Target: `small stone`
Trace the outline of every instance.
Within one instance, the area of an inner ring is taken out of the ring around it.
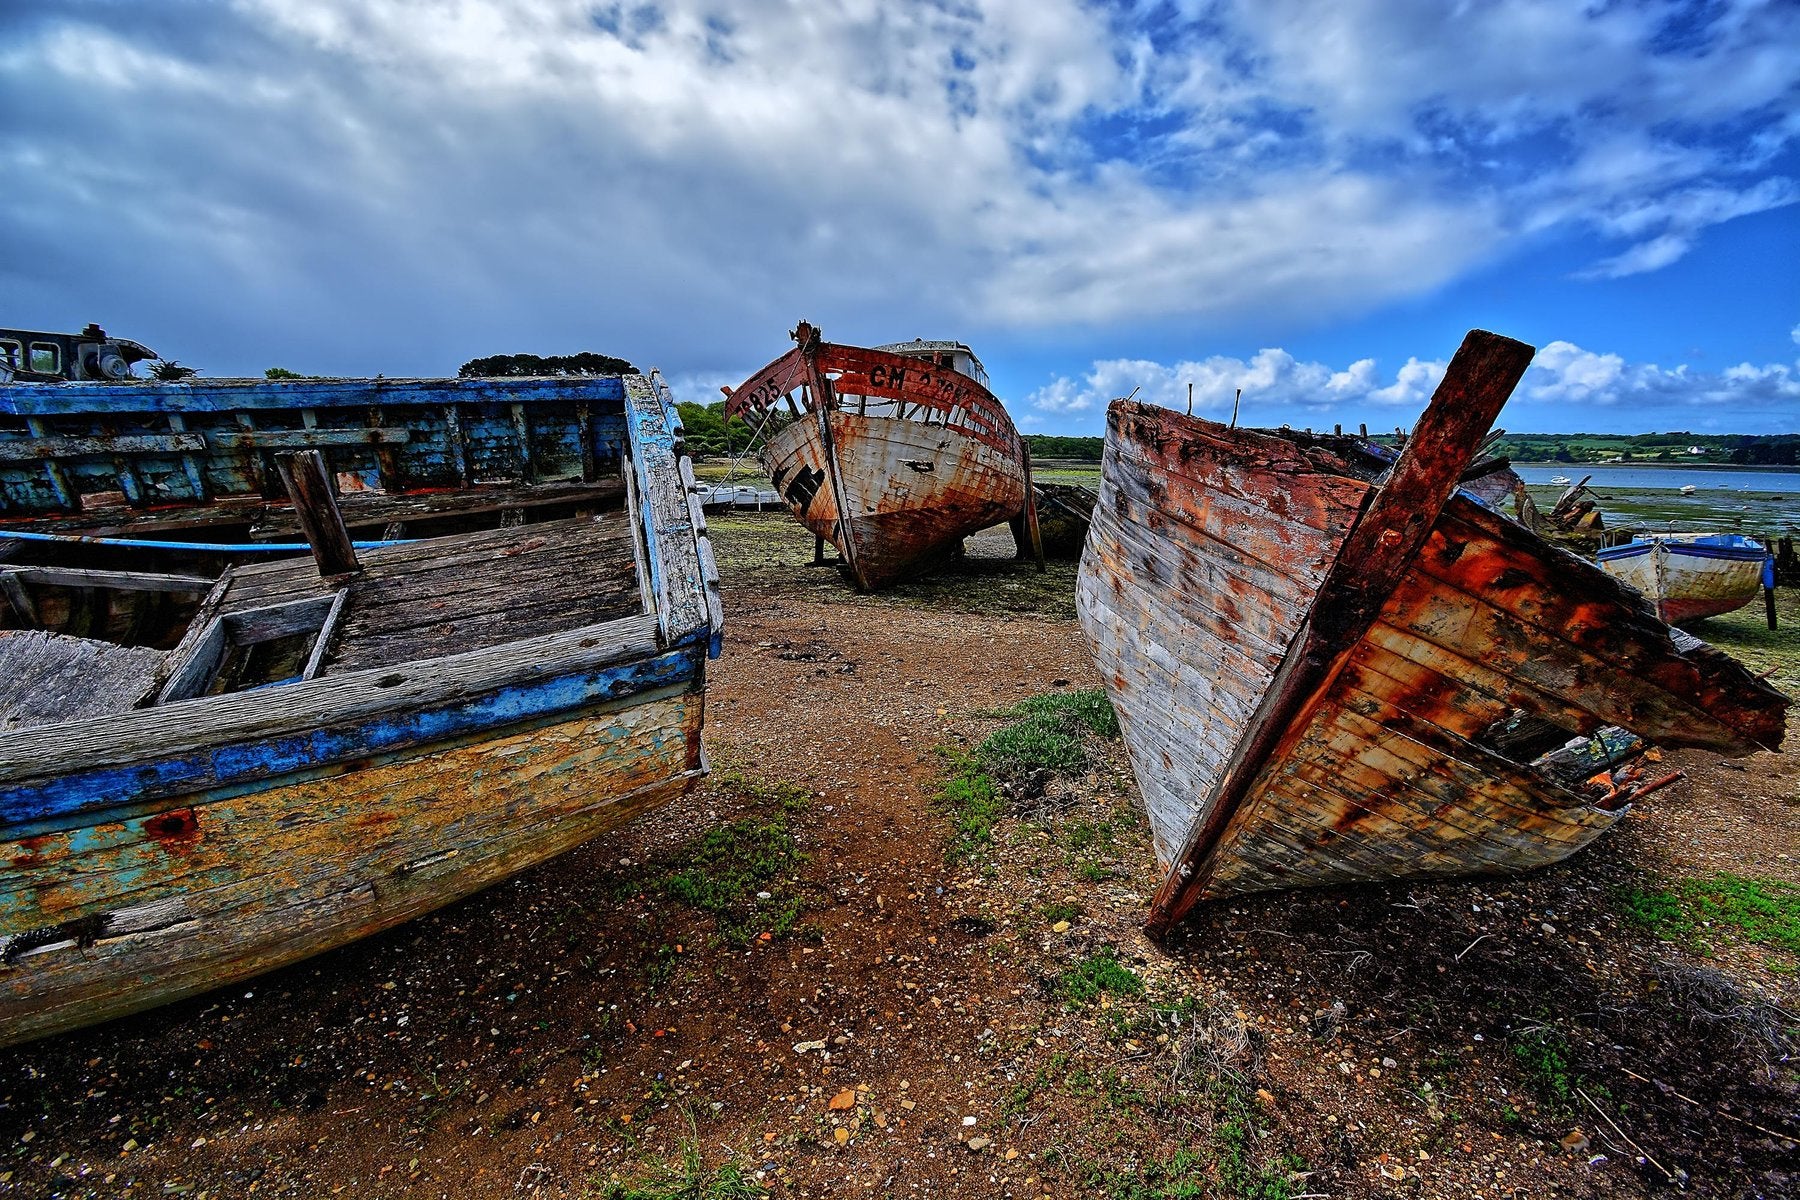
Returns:
[[[969,1139],[965,1144],[970,1151],[978,1152],[985,1149],[991,1144],[990,1139],[978,1136]]]
[[[973,1116],[964,1116],[962,1119],[962,1125],[966,1127],[971,1127],[977,1125],[977,1118]]]
[[[901,1107],[910,1112],[916,1108],[916,1102],[909,1099],[903,1099],[901,1102]]]
[[[1275,1101],[1275,1097],[1272,1092],[1265,1088],[1258,1088],[1256,1092],[1256,1096],[1261,1103],[1265,1105],[1273,1105]]]
[[[1590,1144],[1590,1140],[1580,1127],[1572,1130],[1560,1140],[1560,1144],[1565,1152],[1572,1153],[1580,1153],[1586,1150]]]
[[[856,1095],[853,1089],[844,1089],[832,1097],[828,1106],[829,1110],[838,1111],[848,1110],[853,1107],[856,1101]]]
[[[843,1146],[847,1143],[850,1137],[850,1132],[847,1128],[839,1127],[834,1132],[834,1137],[838,1145]]]
[[[1060,920],[1052,925],[1053,932],[1060,933],[1066,933],[1070,928],[1070,922],[1067,920]]]
[[[1010,1161],[1019,1157],[1020,1151],[1016,1148],[1010,1148],[1006,1151],[1004,1156],[1005,1160]]]
[[[1384,1057],[1381,1061],[1381,1066],[1386,1069],[1395,1069],[1398,1065],[1397,1061],[1390,1057]]]

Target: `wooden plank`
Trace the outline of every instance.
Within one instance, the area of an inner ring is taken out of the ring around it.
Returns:
[[[65,469],[58,461],[51,460],[44,462],[44,471],[59,506],[67,510],[79,511],[80,503],[78,495],[69,478]],[[36,440],[43,442],[52,439],[48,422],[38,417],[30,417],[27,421],[27,428]],[[0,392],[0,406],[4,403],[14,384],[9,384],[5,392]]]
[[[30,631],[0,631],[0,730],[19,730],[68,721],[89,720],[128,711],[152,690],[163,655],[159,651],[34,630]]]
[[[686,455],[679,442],[680,426],[672,401],[660,384],[640,376],[627,377],[627,419],[650,585],[667,645],[679,644],[692,636],[704,636],[715,649],[719,631],[712,627],[698,544],[702,535],[694,524],[680,475],[679,460]]]
[[[101,729],[78,723],[19,733],[0,733],[0,827],[69,817],[134,796],[156,796],[256,779],[428,740],[450,723],[477,729],[482,723],[522,720],[569,704],[569,696],[607,687],[609,673],[618,676],[618,691],[695,676],[696,668],[687,651],[661,655],[654,619],[634,617],[530,638],[420,663],[335,674],[270,690],[230,694],[127,712]],[[367,719],[385,715],[389,720],[370,729]],[[227,757],[217,754],[221,745],[238,748]]]
[[[206,439],[199,433],[172,433],[167,434],[97,435],[88,436],[49,435],[26,438],[0,439],[0,462],[26,462],[59,458],[124,455],[129,454],[174,454],[207,450]]]
[[[0,572],[24,582],[61,587],[94,587],[118,590],[204,594],[210,591],[217,580],[207,577],[147,572],[117,571],[55,566],[6,566],[0,566]]]
[[[481,379],[360,379],[280,381],[247,380],[192,380],[177,384],[143,381],[135,383],[66,382],[51,384],[12,383],[0,395],[0,415],[31,416],[83,415],[135,407],[162,412],[201,413],[233,413],[244,409],[297,411],[309,407],[318,409],[384,407],[523,402],[529,404],[571,403],[579,400],[620,402],[625,396],[630,376],[590,376],[586,377],[524,377]]]
[[[295,515],[310,546],[321,575],[328,578],[358,572],[360,568],[352,541],[340,510],[320,452],[313,450],[284,454],[277,458],[277,468],[294,508]]]
[[[1152,902],[1145,929],[1158,937],[1190,910],[1204,881],[1207,859],[1267,763],[1279,760],[1283,747],[1305,727],[1304,713],[1318,702],[1408,569],[1456,486],[1456,482],[1530,362],[1534,348],[1478,329],[1467,336],[1389,475],[1346,538],[1257,715],[1238,742],[1217,788]]]
[[[204,435],[205,448],[224,450],[255,449],[281,451],[366,446],[392,446],[405,444],[413,438],[411,431],[404,428],[314,428],[297,430],[269,430],[211,431]]]

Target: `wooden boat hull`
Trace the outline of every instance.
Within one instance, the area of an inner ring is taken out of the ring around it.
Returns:
[[[1029,453],[1003,406],[978,380],[948,365],[892,352],[825,343],[814,328],[802,321],[792,333],[797,348],[772,362],[728,395],[727,415],[767,424],[785,403],[794,420],[769,436],[760,458],[778,492],[805,527],[836,546],[849,576],[865,591],[886,587],[955,551],[964,536],[1004,520],[1012,520],[1020,551],[1042,558],[1029,475]]]
[[[370,545],[352,574],[321,576],[310,558],[260,561],[224,572],[175,650],[75,639],[31,621],[56,614],[7,592],[18,631],[0,631],[0,662],[40,666],[46,680],[78,670],[130,682],[131,695],[101,687],[93,711],[0,687],[0,1046],[71,1029],[235,982],[355,940],[471,894],[678,796],[706,773],[701,747],[706,661],[720,649],[717,576],[672,400],[652,379],[508,382],[524,421],[496,421],[487,453],[573,476],[588,506],[611,496],[622,506],[605,515]],[[235,652],[317,629],[309,648],[268,687],[220,680]],[[181,576],[0,562],[4,583],[130,580],[134,588]],[[153,402],[156,392],[120,384],[107,393],[19,392],[13,404],[75,410],[66,421],[104,423],[90,411],[99,398]],[[455,415],[488,389],[445,380],[409,390],[414,402]],[[350,380],[280,394],[313,412],[359,403]],[[81,550],[145,554],[144,546],[62,540],[15,542],[66,556]],[[107,483],[39,465],[13,477],[20,487]],[[611,487],[583,438],[604,433],[614,445]],[[518,493],[492,490],[480,503],[525,518]],[[267,397],[214,387],[205,399],[222,408]],[[176,511],[120,514],[122,521],[184,519]],[[61,504],[44,490],[38,508]],[[140,460],[128,470],[154,480]]]
[[[842,549],[849,538],[866,588],[882,589],[957,550],[963,537],[1019,514],[1023,508],[1026,485],[1019,459],[960,432],[915,421],[833,412],[827,415],[849,519],[839,512],[836,489],[823,484],[831,462],[819,426],[811,420],[792,423],[769,441],[762,455],[763,466],[799,521],[814,533]]]
[[[85,814],[78,825],[54,816],[14,823],[1,849],[14,884],[0,898],[0,929],[8,939],[0,973],[0,1045],[26,1040],[145,1009],[238,981],[364,937],[488,887],[681,794],[701,775],[701,646],[667,656],[523,683],[439,709],[395,709],[329,729],[337,753],[313,753],[304,769],[265,773],[256,769],[279,752],[227,740],[132,764],[139,777],[210,775],[208,787],[152,795],[142,788],[121,807]],[[450,734],[382,753],[366,752],[405,725],[440,725]],[[69,774],[54,782],[61,801],[78,788],[108,789],[116,769],[102,768],[87,778]],[[45,789],[8,788],[0,797],[10,813],[22,813]],[[535,708],[547,715],[484,728],[494,712]],[[252,770],[228,774],[205,764],[250,759]],[[587,692],[589,701],[570,705],[558,692]]]
[[[1762,590],[1767,550],[1743,538],[1743,546],[1711,546],[1696,540],[1650,538],[1600,551],[1599,566],[1652,599],[1664,621],[1681,624],[1734,611],[1751,604]]]
[[[1521,713],[1546,719],[1572,739],[1614,724],[1666,743],[1735,754],[1781,743],[1785,699],[1716,650],[1673,636],[1641,599],[1587,563],[1548,545],[1465,494],[1453,495],[1375,595],[1332,589],[1355,565],[1342,562],[1372,507],[1380,470],[1353,462],[1347,440],[1244,432],[1125,400],[1110,407],[1101,492],[1078,580],[1078,612],[1115,708],[1166,872],[1149,925],[1158,932],[1202,900],[1270,889],[1526,869],[1563,859],[1611,825],[1654,780],[1593,792],[1501,750],[1491,731]],[[1350,631],[1321,653],[1318,630],[1347,624]],[[1366,603],[1366,623],[1348,623],[1345,610]],[[1461,463],[1438,464],[1452,485]],[[1376,530],[1376,548],[1399,536]]]

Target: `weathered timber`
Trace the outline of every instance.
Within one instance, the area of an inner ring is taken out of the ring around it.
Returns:
[[[320,575],[328,577],[350,574],[359,570],[356,552],[325,469],[323,457],[315,450],[278,455],[277,464],[282,482],[294,507],[296,518],[317,562]]]
[[[1355,439],[1237,430],[1123,400],[1111,406],[1100,499],[1078,581],[1078,610],[1113,700],[1166,872],[1149,924],[1158,933],[1203,899],[1271,888],[1524,869],[1574,852],[1664,781],[1624,763],[1604,786],[1569,780],[1566,763],[1530,755],[1618,725],[1648,740],[1738,754],[1781,741],[1785,700],[1726,656],[1666,627],[1638,595],[1454,488],[1530,354],[1515,342],[1473,334],[1400,458]]]
[[[152,649],[118,646],[111,643],[39,631],[0,631],[0,729],[7,730],[91,719],[129,711],[153,690],[164,655]]]
[[[845,571],[859,588],[876,591],[954,554],[964,536],[1002,522],[1014,522],[1020,550],[1043,563],[1027,451],[1004,407],[979,380],[980,368],[966,347],[956,343],[926,343],[870,349],[824,342],[813,327],[802,321],[792,333],[797,345],[729,394],[727,417],[760,418],[798,394],[800,417],[769,438],[759,456],[777,491],[809,532],[836,545]]]

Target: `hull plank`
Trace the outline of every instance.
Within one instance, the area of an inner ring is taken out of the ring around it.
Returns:
[[[1398,465],[1355,440],[1241,431],[1123,400],[1111,406],[1101,492],[1078,582],[1078,610],[1118,715],[1166,874],[1148,923],[1158,933],[1202,900],[1274,888],[1526,869],[1568,856],[1618,820],[1637,791],[1658,787],[1628,761],[1643,745],[1627,738],[1626,764],[1601,787],[1544,759],[1510,758],[1502,732],[1526,714],[1575,739],[1615,725],[1665,744],[1739,754],[1781,743],[1786,699],[1721,653],[1670,631],[1636,593],[1452,488],[1530,352],[1491,335],[1472,335]]]
[[[975,379],[954,368],[892,352],[825,343],[803,322],[794,335],[801,344],[731,393],[727,415],[766,419],[785,400],[798,394],[795,420],[768,438],[760,457],[777,491],[806,529],[836,546],[856,584],[867,591],[886,587],[957,551],[964,536],[1004,521],[1020,522],[1021,553],[1033,548],[1042,562],[1029,474],[1029,453],[1001,404]]]

